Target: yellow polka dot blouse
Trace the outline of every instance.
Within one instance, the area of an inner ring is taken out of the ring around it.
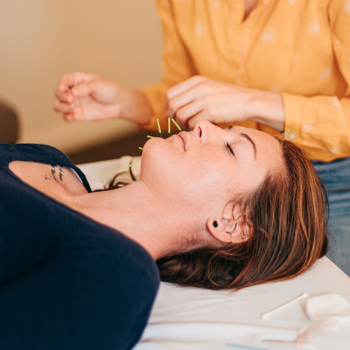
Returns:
[[[285,138],[291,140],[309,152],[313,159],[328,161],[350,155],[350,0],[260,0],[256,8],[244,20],[244,0],[155,0],[162,25],[164,42],[163,63],[163,75],[160,83],[143,89],[151,102],[154,114],[149,124],[140,127],[157,129],[156,118],[160,119],[166,129],[166,119],[164,121],[166,92],[170,87],[197,74],[239,86],[282,93],[285,111]],[[278,134],[275,130],[265,125],[252,121],[235,124],[258,129],[271,134]],[[226,127],[227,123],[219,126]]]

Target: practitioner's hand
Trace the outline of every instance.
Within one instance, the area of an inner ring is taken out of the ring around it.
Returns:
[[[58,100],[53,105],[54,110],[63,114],[63,118],[67,121],[84,121],[114,118],[119,117],[121,113],[123,96],[123,87],[117,83],[96,75],[81,73],[72,73],[74,74],[63,75],[55,92],[55,94]]]
[[[199,120],[206,120],[216,123],[227,122],[229,123],[246,121],[250,119],[262,122],[275,128],[282,131],[284,127],[284,108],[282,98],[280,94],[240,87],[201,76],[195,76],[174,86],[168,90],[167,94],[166,109],[167,109],[166,118],[175,118],[178,123],[182,127],[188,127],[192,130]]]
[[[225,83],[201,76],[194,76],[187,80],[174,86],[168,90],[166,103],[167,109],[167,117],[171,118],[175,118],[182,128],[187,126],[192,129],[199,120],[207,120],[215,123],[224,122],[238,122],[247,120],[249,115],[248,111],[251,95],[248,89]]]

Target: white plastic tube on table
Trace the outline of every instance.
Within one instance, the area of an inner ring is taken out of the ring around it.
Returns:
[[[294,342],[297,338],[297,330],[293,329],[286,329],[238,324],[216,323],[169,323],[167,324],[149,324],[146,329],[142,337],[142,341],[155,339],[180,340],[211,340],[215,339],[224,340],[230,340],[238,337],[241,338],[250,335],[258,336],[261,340],[270,341],[279,341]]]

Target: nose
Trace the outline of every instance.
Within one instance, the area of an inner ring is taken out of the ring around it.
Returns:
[[[220,128],[214,125],[208,121],[206,120],[202,120],[198,122],[197,122],[194,129],[195,135],[204,141],[208,140],[217,130],[221,130]]]

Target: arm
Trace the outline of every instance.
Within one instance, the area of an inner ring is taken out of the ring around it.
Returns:
[[[318,154],[322,154],[322,159],[329,161],[341,157],[350,156],[350,56],[350,13],[345,4],[342,0],[332,0],[329,6],[328,14],[332,31],[333,47],[340,71],[345,81],[340,81],[339,85],[339,89],[345,91],[344,97],[340,98],[336,96],[323,96],[305,97],[282,93],[285,112],[285,138],[289,139],[300,146],[305,147],[313,153]]]
[[[142,90],[128,87],[123,87],[124,91],[124,96],[122,105],[121,109],[121,113],[120,117],[137,123],[143,124],[149,122],[153,112],[151,103],[150,102],[146,95]]]

